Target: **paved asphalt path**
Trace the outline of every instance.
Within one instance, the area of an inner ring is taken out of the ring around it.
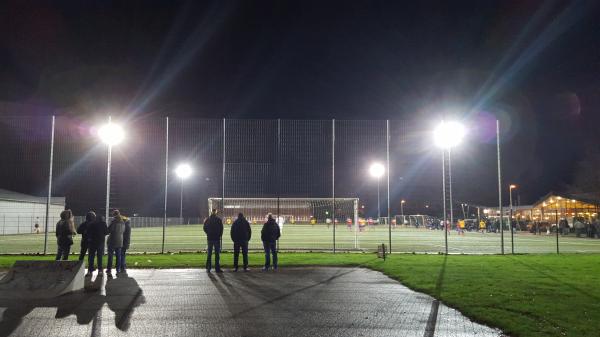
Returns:
[[[30,302],[0,299],[0,337],[11,336],[133,336],[261,336],[364,336],[368,337],[389,336],[411,336],[420,337],[437,336],[476,337],[501,336],[501,332],[472,322],[455,310],[449,308],[427,296],[410,290],[399,283],[378,272],[360,268],[317,268],[286,268],[266,273],[258,271],[216,274],[194,269],[152,270],[131,270],[128,274],[111,279],[96,278],[87,285],[90,291],[66,295],[53,300]]]

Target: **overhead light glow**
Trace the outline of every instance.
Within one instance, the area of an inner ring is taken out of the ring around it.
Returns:
[[[188,164],[181,164],[176,168],[175,172],[179,178],[184,179],[188,178],[192,173],[192,169],[190,165]]]
[[[380,163],[374,163],[370,166],[369,171],[370,175],[375,178],[380,178],[385,173],[385,169],[383,165]]]
[[[98,135],[101,140],[106,144],[111,146],[116,145],[123,141],[125,137],[124,131],[122,127],[113,123],[109,123],[102,126],[98,131]]]
[[[437,146],[444,149],[448,149],[456,146],[460,144],[466,134],[466,131],[463,125],[457,122],[453,121],[448,122],[442,121],[436,128],[434,131],[434,141]]]

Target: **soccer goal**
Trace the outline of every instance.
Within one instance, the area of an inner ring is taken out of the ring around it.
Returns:
[[[251,222],[256,223],[264,222],[268,213],[272,213],[280,225],[287,224],[294,224],[341,223],[353,225],[358,223],[358,198],[335,198],[335,210],[333,206],[334,202],[332,198],[222,198],[212,197],[208,199],[208,209],[218,209],[227,224],[235,219],[239,213],[243,213],[246,218]]]

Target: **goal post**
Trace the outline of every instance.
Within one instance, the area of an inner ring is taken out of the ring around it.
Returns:
[[[273,214],[278,220],[281,219],[286,223],[298,224],[331,223],[350,223],[354,225],[358,224],[358,198],[335,198],[335,219],[332,219],[333,199],[327,198],[226,198],[212,197],[208,199],[208,205],[209,211],[212,209],[223,210],[221,215],[226,223],[232,221],[237,217],[237,213],[243,213],[248,220],[254,222],[259,222],[263,221],[268,213]]]

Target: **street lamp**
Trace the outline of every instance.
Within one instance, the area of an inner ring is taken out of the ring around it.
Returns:
[[[512,193],[513,189],[517,189],[517,185],[511,184],[509,187],[509,196],[510,212],[509,223],[511,234],[511,253],[514,254],[514,233],[512,221],[513,221],[513,208]]]
[[[447,122],[443,120],[436,128],[434,131],[434,142],[436,146],[442,149],[443,159],[443,168],[442,172],[443,176],[443,202],[444,220],[445,246],[446,254],[448,254],[448,245],[447,236],[448,234],[446,208],[446,200],[445,167],[445,151],[448,151],[448,165],[449,187],[450,219],[450,224],[454,223],[453,222],[452,188],[451,163],[451,148],[459,145],[462,141],[466,133],[466,131],[463,125],[454,121]]]
[[[183,163],[178,165],[175,171],[176,175],[180,178],[181,182],[180,207],[180,220],[182,223],[183,219],[182,215],[183,205],[183,181],[189,177],[190,177],[192,173],[192,169],[190,165],[185,163]]]
[[[380,218],[380,179],[383,175],[385,173],[385,169],[383,165],[380,163],[376,162],[370,165],[369,172],[371,176],[377,179],[377,209],[378,215],[377,219],[379,224]]]
[[[406,224],[405,223],[404,213],[403,209],[403,205],[404,205],[406,201],[405,200],[401,200],[401,206],[400,204],[401,209],[402,225]]]
[[[107,173],[106,193],[105,218],[107,222],[109,217],[110,195],[111,164],[112,156],[112,147],[122,142],[125,138],[125,134],[123,128],[117,124],[112,123],[111,117],[109,115],[108,123],[100,127],[98,131],[98,135],[102,142],[108,145]]]

